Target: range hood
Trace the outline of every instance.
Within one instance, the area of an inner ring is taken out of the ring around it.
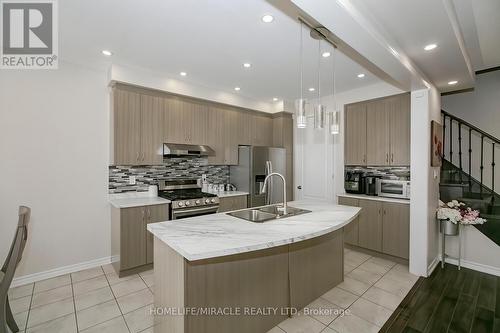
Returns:
[[[163,155],[166,156],[215,156],[215,151],[208,146],[204,145],[191,145],[185,144],[167,143],[163,143]]]

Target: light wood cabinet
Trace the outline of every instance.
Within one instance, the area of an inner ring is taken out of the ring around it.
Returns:
[[[287,197],[289,200],[293,200],[293,187],[294,189],[293,180],[293,119],[291,114],[282,112],[274,116],[273,121],[273,139],[272,146],[277,147],[281,147],[286,149],[286,175],[285,175],[287,182]]]
[[[112,218],[111,236],[112,257],[119,257],[119,261],[113,262],[113,266],[120,277],[150,268],[153,261],[153,237],[147,230],[147,224],[165,221],[169,219],[168,213],[169,209],[168,204],[155,205],[126,208],[119,208],[113,207],[111,212]]]
[[[386,107],[387,104],[385,100],[378,100],[366,104],[367,109],[366,114],[367,132],[366,136],[367,140],[366,151],[366,165],[378,165],[382,166],[389,165],[389,114]]]
[[[225,197],[219,198],[219,206],[218,213],[236,210],[248,208],[248,196],[246,195],[240,195],[242,196],[237,196]]]
[[[354,245],[358,245],[359,225],[359,216],[356,219],[344,227],[344,242],[348,244]],[[339,197],[339,204],[342,205],[357,207],[359,206],[359,200],[354,198],[349,198]]]
[[[409,93],[397,95],[348,105],[345,106],[345,165],[398,166],[405,166],[410,164],[410,98]]]
[[[141,147],[140,164],[156,165],[162,163],[163,159],[163,124],[164,120],[163,105],[162,99],[158,97],[146,95],[141,95]]]
[[[382,252],[382,206],[380,202],[372,200],[359,200],[359,206],[362,210],[359,216],[359,225],[358,246],[372,250]]]
[[[394,203],[383,203],[383,235],[382,252],[388,254],[407,259],[409,258],[409,221],[410,217],[409,212],[409,205],[406,205]]]
[[[366,105],[361,103],[360,104],[346,105],[345,110],[345,149],[344,153],[346,165],[366,165],[367,143],[367,118]]]
[[[113,102],[113,112],[114,134],[113,138],[114,144],[114,164],[122,164],[127,165],[134,164],[138,164],[141,156],[141,101],[140,94],[122,90],[114,89],[112,96]]]
[[[225,117],[225,110],[219,107],[213,106],[209,106],[208,117],[208,128],[207,143],[215,152],[215,156],[208,156],[208,163],[212,165],[224,165],[226,160],[225,153],[226,155],[226,148]]]
[[[257,114],[252,117],[252,131],[253,129],[252,145],[257,146],[272,146],[273,137],[272,133],[273,125],[272,119],[270,116]]]

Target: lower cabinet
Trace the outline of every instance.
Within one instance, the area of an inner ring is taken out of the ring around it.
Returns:
[[[218,213],[236,210],[240,209],[244,209],[248,207],[247,201],[248,201],[247,195],[240,195],[242,196],[237,196],[223,197],[219,198],[219,206]]]
[[[344,227],[344,239],[346,243],[390,255],[406,259],[409,259],[409,204],[404,204],[352,198],[339,197],[339,204],[363,208],[356,220]]]
[[[168,220],[169,215],[168,213],[169,209],[168,204],[155,205],[126,208],[112,208],[112,253],[113,257],[119,257],[119,261],[114,262],[113,265],[118,274],[122,276],[139,271],[142,266],[148,265],[153,263],[153,235],[147,231],[147,224]]]

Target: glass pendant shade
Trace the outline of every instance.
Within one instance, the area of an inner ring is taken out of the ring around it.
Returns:
[[[330,113],[329,114],[329,125],[331,134],[339,134],[340,130],[339,119],[339,113],[338,111],[334,111]]]
[[[323,129],[325,124],[325,116],[326,108],[324,105],[320,104],[319,104],[314,107],[314,128],[317,129]]]
[[[299,99],[298,101],[297,99],[296,112],[296,122],[297,128],[306,128],[307,124],[306,113],[306,100],[304,99]]]

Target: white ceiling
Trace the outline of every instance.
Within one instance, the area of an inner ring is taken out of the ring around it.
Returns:
[[[382,26],[386,33],[392,36],[399,46],[434,84],[441,92],[469,88],[474,85],[474,75],[471,71],[497,66],[500,62],[500,0],[444,0],[440,1],[432,0],[405,1],[397,0],[350,0],[362,13]],[[438,48],[428,52],[424,51],[424,46],[432,43],[438,44]],[[453,80],[457,80],[459,84],[452,86],[447,84]],[[464,48],[459,47],[462,40],[464,44]],[[472,65],[469,71],[468,63]]]
[[[60,53],[63,60],[94,66],[106,66],[111,61],[116,64],[141,67],[167,77],[175,77],[190,82],[234,93],[234,86],[242,87],[238,94],[257,100],[269,102],[275,97],[291,101],[299,96],[299,23],[283,13],[264,0],[240,1],[214,0],[152,0],[148,1],[126,0],[66,0],[59,2]],[[337,92],[345,91],[373,84],[381,81],[339,52],[337,58]],[[311,93],[307,90],[310,86],[317,88],[318,42],[308,37],[308,31],[304,31],[304,95],[309,98],[316,97],[318,92]],[[332,62],[331,58],[321,58],[322,88],[323,94],[330,95],[332,90]],[[264,24],[260,18],[265,14],[272,14],[275,18],[274,23]],[[100,53],[104,48],[115,52],[112,58],[106,58]],[[244,61],[253,64],[249,70],[242,67]],[[321,51],[332,49],[330,45],[323,43]],[[366,73],[365,79],[358,79],[357,73]],[[180,70],[189,74],[182,79],[179,75]]]

